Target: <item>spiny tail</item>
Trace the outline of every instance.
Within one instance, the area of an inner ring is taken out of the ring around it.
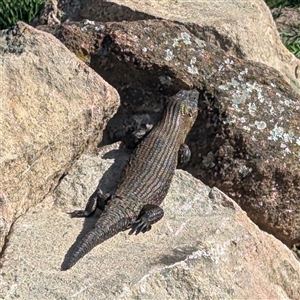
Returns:
[[[105,214],[100,217],[95,226],[79,243],[72,252],[71,256],[66,256],[65,260],[61,266],[61,270],[67,270],[76,264],[77,261],[90,251],[96,246],[108,239],[127,228],[129,221],[128,217],[125,217],[124,214],[116,212],[110,212],[109,214]]]

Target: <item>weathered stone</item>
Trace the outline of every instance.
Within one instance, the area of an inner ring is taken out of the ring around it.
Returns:
[[[274,15],[277,28],[280,33],[287,33],[293,35],[291,31],[293,29],[299,32],[300,16],[300,7],[296,8],[297,7],[293,8],[285,7],[284,8],[280,8],[272,10],[272,12]]]
[[[0,157],[1,161],[1,194],[0,207],[2,211],[1,217],[0,250],[12,222],[26,211],[30,207],[39,202],[58,184],[59,180],[78,156],[89,147],[95,147],[101,141],[103,129],[107,121],[116,112],[119,102],[119,97],[115,89],[110,86],[91,69],[82,62],[54,37],[20,22],[15,28],[7,31],[2,31],[0,39],[0,69],[1,87],[0,91],[1,115]]]
[[[3,191],[1,191],[0,194],[0,249],[1,249],[5,241],[5,237],[8,235],[14,218],[13,217],[13,210],[12,210],[10,202],[6,199],[4,193],[3,195]]]
[[[288,82],[300,95],[300,61],[291,53],[287,50],[281,42],[269,9],[263,0],[246,0],[218,1],[196,0],[188,1],[150,0],[146,2],[138,0],[80,0],[76,1],[64,0],[57,0],[58,6],[64,14],[63,20],[82,20],[83,18],[101,22],[146,20],[155,18],[172,20],[180,22],[194,29],[194,34],[210,43],[214,43],[226,51],[240,58],[245,58],[266,64],[280,71]],[[54,4],[53,13],[58,12]]]
[[[166,216],[144,235],[128,236],[125,231],[96,247],[82,259],[71,269],[65,272],[60,271],[60,266],[65,254],[81,233],[86,231],[95,223],[96,219],[72,219],[64,212],[84,207],[87,199],[97,186],[100,178],[101,187],[105,190],[111,190],[126,159],[126,154],[114,145],[101,150],[98,156],[82,155],[58,187],[54,200],[50,197],[42,204],[37,205],[16,221],[3,260],[3,264],[0,275],[0,299],[7,299],[118,299],[262,299],[300,299],[300,263],[284,245],[273,237],[259,230],[236,204],[216,188],[210,188],[183,171],[177,171],[168,195],[163,205]]]
[[[299,58],[300,50],[300,7],[289,8],[288,6],[283,8],[279,8],[272,10],[273,16],[282,41],[287,47],[293,51]],[[298,76],[298,80],[300,77],[300,73],[299,68],[295,70],[295,75]]]
[[[55,29],[57,35],[76,53],[80,52],[81,44],[87,45],[90,65],[104,78],[119,91],[122,101],[122,106],[118,113],[109,123],[105,141],[110,142],[124,138],[125,129],[144,124],[152,124],[158,119],[158,113],[163,108],[163,94],[172,95],[180,89],[196,87],[202,92],[199,117],[189,137],[194,156],[187,170],[210,186],[216,186],[234,198],[256,223],[263,229],[273,234],[289,246],[300,241],[300,213],[299,206],[300,184],[299,164],[300,154],[300,103],[299,98],[284,80],[277,71],[262,64],[236,58],[217,47],[207,43],[196,36],[183,25],[161,20],[114,23],[82,23],[65,25]]]

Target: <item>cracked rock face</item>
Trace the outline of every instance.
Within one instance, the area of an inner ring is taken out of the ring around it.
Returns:
[[[196,28],[162,20],[148,20],[131,22],[100,23],[87,21],[79,23],[71,23],[50,29],[74,52],[82,56],[82,46],[86,49],[85,59],[99,74],[118,90],[122,104],[116,116],[109,122],[104,139],[105,143],[127,138],[126,131],[134,127],[153,125],[159,117],[162,110],[165,96],[174,94],[177,90],[195,87],[202,93],[199,107],[199,116],[193,129],[189,135],[188,141],[193,153],[192,160],[186,169],[210,186],[216,186],[228,194],[242,206],[255,223],[268,232],[273,234],[289,246],[300,241],[300,212],[299,208],[300,180],[299,170],[300,150],[300,102],[298,97],[276,70],[255,62],[237,58],[217,47],[206,42]]]
[[[85,219],[71,219],[65,212],[83,208],[88,198],[99,184],[104,191],[112,191],[122,168],[128,157],[128,152],[115,144],[101,148],[98,155],[82,155],[62,181],[54,193],[53,197],[49,196],[46,200],[30,210],[16,221],[2,261],[3,265],[0,274],[0,299],[64,299],[73,297],[77,299],[93,299],[97,294],[97,299],[208,299],[214,298],[231,299],[300,299],[300,264],[289,250],[280,241],[260,230],[249,219],[236,203],[216,188],[210,188],[184,171],[177,170],[167,197],[162,205],[166,215],[146,234],[130,237],[127,232],[123,232],[96,247],[71,269],[64,272],[60,271],[60,265],[67,251],[81,234],[92,227],[97,219],[93,217]]]

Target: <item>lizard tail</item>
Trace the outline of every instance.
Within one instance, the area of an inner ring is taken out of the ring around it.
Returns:
[[[128,218],[123,216],[119,216],[117,214],[101,215],[94,228],[86,235],[83,238],[75,247],[70,256],[66,255],[65,259],[61,266],[62,271],[70,269],[71,267],[75,265],[77,261],[90,251],[96,246],[115,235],[120,232],[126,229],[129,222]]]

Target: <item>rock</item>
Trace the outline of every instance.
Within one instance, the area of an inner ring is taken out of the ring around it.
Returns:
[[[299,39],[300,35],[300,7],[296,8],[296,7],[293,8],[285,7],[283,8],[279,8],[272,10],[273,16],[282,41],[293,53],[299,57],[300,53],[300,43]],[[295,72],[296,76],[298,76],[298,80],[300,77],[299,67]]]
[[[35,29],[20,21],[15,28],[1,32],[0,40],[1,116],[0,154],[1,164],[1,194],[0,207],[3,211],[0,222],[0,250],[13,221],[20,216],[32,206],[41,201],[58,183],[60,179],[68,170],[76,158],[89,147],[95,147],[101,141],[103,129],[107,121],[116,111],[119,104],[119,97],[115,89],[110,86],[91,69],[82,62],[54,37],[46,33]]]
[[[81,232],[85,231],[93,225],[96,219],[72,219],[64,212],[84,207],[84,203],[99,183],[104,190],[111,190],[127,157],[126,152],[114,145],[101,149],[98,156],[82,155],[56,189],[54,198],[49,196],[44,202],[31,209],[16,221],[2,261],[0,288],[0,299],[65,299],[73,297],[77,299],[175,299],[210,299],[214,298],[231,299],[300,299],[300,263],[282,243],[266,233],[261,231],[248,218],[238,205],[216,188],[209,188],[186,172],[177,170],[164,205],[165,215],[163,219],[153,226],[152,230],[143,235],[130,236],[125,232],[119,234],[95,248],[68,271],[60,271],[60,266],[65,254]]]
[[[286,7],[272,10],[272,12],[274,11],[275,18],[275,22],[278,30],[281,33],[287,33],[292,35],[293,28],[296,31],[298,28],[300,21],[300,7],[296,8],[297,7],[293,8]]]
[[[0,249],[1,249],[5,241],[5,238],[9,233],[11,226],[12,223],[14,219],[13,216],[13,211],[10,202],[6,199],[4,193],[3,195],[3,191],[1,191],[0,194],[0,244]]]
[[[188,1],[150,0],[146,2],[137,0],[108,0],[104,1],[96,0],[86,0],[74,1],[58,0],[58,6],[64,14],[63,20],[82,20],[83,18],[100,22],[148,20],[154,18],[165,19],[182,23],[193,28],[194,34],[199,36],[207,42],[216,44],[224,50],[240,58],[244,58],[263,63],[280,71],[292,87],[300,94],[300,61],[291,53],[285,48],[280,39],[270,11],[264,1],[260,0],[242,1],[238,0],[232,1],[216,1],[198,0]],[[52,11],[56,12],[55,4]]]
[[[82,45],[86,45],[88,62],[97,72],[119,91],[122,105],[115,117],[109,122],[104,141],[108,143],[127,138],[124,129],[132,130],[132,128],[155,123],[163,107],[164,95],[171,95],[182,89],[196,87],[201,91],[200,112],[195,125],[189,136],[188,140],[194,154],[187,170],[210,186],[216,186],[237,201],[247,212],[252,220],[264,230],[273,234],[289,246],[300,242],[300,213],[299,209],[300,181],[299,166],[300,152],[300,103],[299,98],[276,70],[265,65],[232,56],[216,46],[209,44],[182,25],[162,20],[148,20],[144,21],[113,23],[105,23],[90,22],[65,24],[54,28],[57,36],[76,53],[82,53]]]

